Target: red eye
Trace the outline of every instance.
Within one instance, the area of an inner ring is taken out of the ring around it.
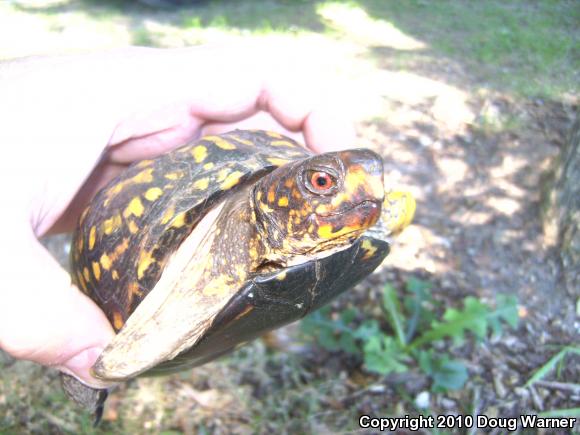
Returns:
[[[334,181],[332,177],[328,174],[324,172],[313,172],[310,179],[310,182],[313,188],[319,191],[324,191],[329,189],[334,186]]]

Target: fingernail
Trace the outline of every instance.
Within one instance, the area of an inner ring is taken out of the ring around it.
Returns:
[[[90,370],[92,366],[103,351],[103,347],[93,347],[84,350],[72,357],[61,365],[62,370],[69,373],[78,378],[82,381],[92,386],[101,387],[110,385],[110,383],[104,383],[91,375]]]

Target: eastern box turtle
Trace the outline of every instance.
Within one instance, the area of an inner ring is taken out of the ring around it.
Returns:
[[[73,281],[101,307],[118,333],[93,366],[94,375],[105,380],[123,381],[141,374],[167,373],[203,364],[266,332],[303,317],[361,281],[379,265],[390,250],[387,241],[363,234],[382,217],[383,233],[397,233],[411,221],[415,205],[411,195],[396,192],[384,193],[382,159],[370,149],[357,149],[315,155],[291,139],[274,132],[237,130],[223,135],[206,137],[154,159],[135,163],[102,189],[82,214],[71,247]],[[64,389],[78,402],[101,414],[106,391],[90,389],[64,374]]]

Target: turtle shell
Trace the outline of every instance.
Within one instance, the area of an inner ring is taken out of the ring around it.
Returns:
[[[101,190],[81,215],[77,229],[73,237],[71,266],[74,283],[101,307],[116,331],[120,330],[129,316],[157,282],[169,257],[213,206],[274,169],[290,161],[306,157],[312,154],[293,140],[274,132],[238,130],[224,135],[207,137],[151,160],[145,160],[131,166]]]
[[[78,286],[102,308],[115,330],[119,331],[131,314],[157,283],[170,257],[210,209],[280,166],[313,155],[294,141],[277,133],[261,131],[235,131],[219,136],[210,136],[154,159],[136,163],[101,190],[81,216],[73,241],[72,258],[73,277]],[[363,236],[347,248],[324,257],[319,257],[275,272],[250,275],[218,314],[196,344],[171,360],[162,363],[147,372],[151,374],[175,371],[205,363],[266,332],[301,318],[353,286],[373,271],[388,253],[388,245],[385,241]]]

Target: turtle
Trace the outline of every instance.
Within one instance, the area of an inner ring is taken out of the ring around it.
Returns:
[[[103,310],[117,334],[91,368],[95,377],[119,383],[137,376],[165,374],[205,364],[274,329],[304,317],[361,281],[379,266],[390,250],[384,236],[400,231],[411,222],[416,207],[411,195],[403,192],[385,192],[382,157],[366,148],[315,154],[292,139],[274,131],[236,130],[223,134],[204,137],[158,157],[134,163],[101,189],[81,214],[71,244],[71,273],[73,282]],[[68,375],[62,375],[63,387],[72,399],[94,412],[98,423],[108,390],[90,388]],[[369,233],[382,216],[381,237]]]

